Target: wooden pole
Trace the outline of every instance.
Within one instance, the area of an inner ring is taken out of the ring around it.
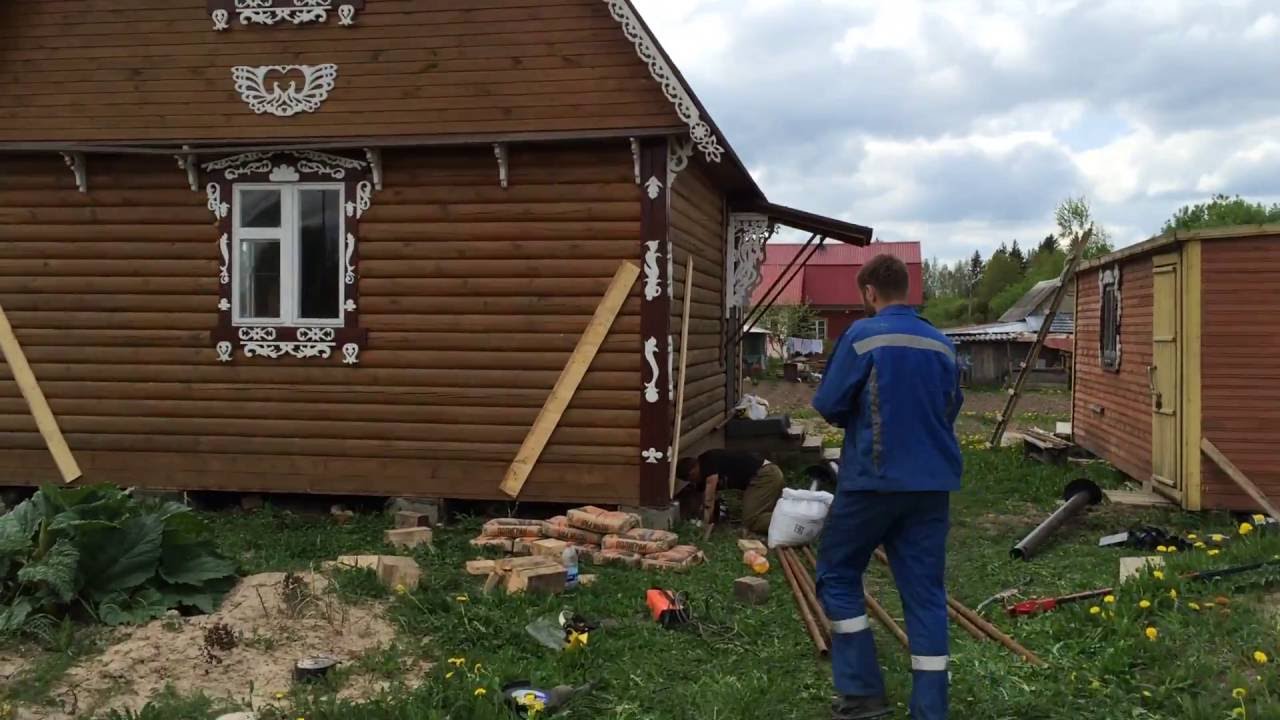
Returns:
[[[909,650],[909,640],[906,634],[902,629],[875,599],[868,593],[864,591],[864,598],[868,611],[895,636],[904,649]]]
[[[687,360],[688,356],[687,349],[693,287],[693,256],[689,255],[686,263],[680,345],[680,356],[673,439],[669,460],[669,497],[675,498],[676,467],[680,454],[680,446],[682,431],[682,419],[685,396]]]
[[[0,308],[0,351],[14,378],[23,397],[27,403],[39,431],[64,481],[69,483],[81,477],[82,473],[69,448],[55,418],[22,350],[17,338],[2,308]]]
[[[620,265],[613,279],[550,394],[507,472],[500,486],[501,491],[513,498],[518,497],[537,462],[612,326],[640,272],[635,264],[624,261]]]
[[[1258,504],[1268,515],[1274,519],[1280,520],[1280,513],[1265,494],[1233,463],[1207,438],[1201,438],[1201,450],[1226,474]]]

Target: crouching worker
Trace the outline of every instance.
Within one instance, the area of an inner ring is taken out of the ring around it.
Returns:
[[[846,429],[836,495],[822,538],[816,589],[832,624],[832,665],[837,699],[833,712],[834,720],[865,720],[889,716],[890,710],[865,609],[862,576],[874,551],[883,544],[903,602],[914,678],[909,712],[913,720],[944,720],[948,715],[948,620],[944,576],[946,541],[949,528],[949,493],[959,489],[963,459],[952,427],[963,403],[953,344],[907,305],[908,269],[897,258],[881,255],[868,262],[858,276],[859,288],[876,316],[856,322],[840,339],[812,405],[830,423]]]
[[[717,450],[708,450],[696,458],[682,458],[677,465],[677,476],[689,483],[687,490],[705,493],[704,505],[711,506],[718,491],[726,488],[743,491],[741,523],[753,533],[767,534],[774,506],[780,498],[785,485],[785,478],[779,467],[752,452]]]

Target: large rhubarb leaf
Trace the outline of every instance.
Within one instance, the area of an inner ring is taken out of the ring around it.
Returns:
[[[84,580],[84,593],[92,597],[104,597],[116,591],[128,590],[144,583],[156,574],[161,555],[164,521],[154,516],[128,518],[115,529],[96,529],[83,535],[84,542],[81,547],[81,570]]]
[[[161,553],[160,576],[169,583],[187,585],[199,585],[208,581],[219,579],[234,575],[236,570],[235,563],[218,555],[212,543],[165,544]]]
[[[80,553],[68,539],[60,539],[41,558],[31,561],[17,573],[17,579],[21,584],[37,586],[46,590],[61,603],[69,603],[77,591],[77,569]]]

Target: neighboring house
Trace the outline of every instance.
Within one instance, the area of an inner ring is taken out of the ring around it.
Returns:
[[[0,298],[88,480],[159,489],[391,494],[452,498],[501,498],[498,486],[622,261],[644,270],[525,487],[523,499],[666,505],[685,264],[695,258],[682,449],[707,441],[739,396],[737,325],[759,279],[764,243],[781,224],[856,245],[870,242],[871,229],[771,205],[628,0],[488,0],[482,9],[428,0],[119,0],[91,3],[12,0],[0,4]],[[7,369],[0,370],[0,482],[35,484],[58,477]]]
[[[831,244],[818,248],[803,266],[799,265],[803,246],[791,244],[767,244],[761,280],[752,299],[753,306],[762,304],[778,293],[772,291],[783,277],[790,279],[778,295],[775,305],[810,305],[819,317],[815,330],[810,338],[830,342],[838,339],[853,322],[868,315],[856,279],[863,265],[875,255],[890,254],[903,260],[907,265],[910,276],[909,304],[918,307],[923,305],[923,281],[920,242],[876,242],[864,247]]]
[[[953,328],[943,330],[957,345],[958,358],[967,384],[980,386],[1005,385],[1015,377],[1026,358],[1047,316],[1054,294],[1059,286],[1059,280],[1053,279],[1037,283],[994,323]],[[1073,348],[1075,289],[1068,289],[1028,381],[1033,385],[1066,385],[1069,381]]]
[[[1187,509],[1257,510],[1257,506],[1235,482],[1202,453],[1202,438],[1210,441],[1268,496],[1280,498],[1280,410],[1280,357],[1276,343],[1280,297],[1280,226],[1250,226],[1170,233],[1083,264],[1078,272],[1076,360],[1073,399],[1074,442]]]

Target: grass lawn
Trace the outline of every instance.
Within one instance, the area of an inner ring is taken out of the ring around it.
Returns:
[[[422,686],[357,706],[335,699],[332,687],[292,691],[273,708],[259,708],[263,720],[420,720],[433,717],[472,720],[512,717],[497,703],[498,688],[506,681],[529,678],[541,685],[601,683],[557,717],[600,720],[745,718],[815,720],[828,717],[830,669],[816,658],[779,568],[771,569],[772,601],[760,608],[743,608],[732,601],[731,582],[746,573],[730,533],[722,532],[705,546],[711,563],[686,575],[659,575],[614,568],[585,568],[601,576],[596,585],[559,597],[512,597],[480,594],[480,579],[464,575],[460,566],[475,554],[467,544],[479,523],[438,531],[434,548],[417,553],[427,573],[421,590],[390,600],[402,636],[395,651],[367,659],[367,666],[397,668],[395,654],[420,655],[436,662]],[[1280,572],[1256,572],[1211,586],[1176,581],[1178,572],[1269,559],[1280,553],[1280,534],[1231,539],[1215,558],[1202,551],[1169,556],[1165,581],[1149,577],[1116,592],[1116,603],[1083,602],[1044,616],[1014,620],[989,610],[986,615],[1049,663],[1047,668],[1032,668],[995,643],[978,643],[958,629],[953,630],[953,717],[968,720],[1080,718],[1222,720],[1244,705],[1250,718],[1280,718],[1274,656],[1280,655],[1276,613],[1265,588]],[[1235,524],[1226,515],[1191,515],[1173,511],[1102,507],[1067,528],[1030,564],[1009,560],[1008,549],[1049,511],[1066,481],[1082,471],[1023,462],[1016,450],[969,450],[966,488],[955,497],[948,581],[953,595],[972,607],[997,591],[1017,586],[1028,596],[1053,595],[1114,584],[1119,556],[1138,552],[1096,548],[1097,537],[1141,522],[1194,532],[1236,534]],[[269,511],[212,515],[222,546],[241,560],[243,573],[303,568],[341,553],[380,550],[385,519],[365,515],[347,527],[335,527],[327,517],[309,517]],[[558,654],[543,648],[524,632],[526,623],[566,607],[610,625],[592,634],[588,649]],[[655,583],[688,593],[701,626],[677,631],[661,629],[644,616],[644,592]],[[904,708],[909,689],[908,657],[878,625],[875,630],[892,698]],[[218,708],[203,698],[166,697],[135,716],[147,720],[188,720],[211,717]],[[867,584],[896,617],[902,617],[886,570],[873,566]],[[0,688],[0,698],[29,701],[39,696],[32,683],[49,683],[48,673]],[[1109,470],[1095,465],[1086,471],[1105,486],[1119,484]],[[87,650],[78,642],[52,659]],[[1218,595],[1230,599],[1228,608],[1209,604]],[[1267,653],[1267,665],[1253,660],[1255,650]],[[1245,688],[1243,701],[1232,697],[1233,688]],[[366,582],[359,594],[380,592]]]

